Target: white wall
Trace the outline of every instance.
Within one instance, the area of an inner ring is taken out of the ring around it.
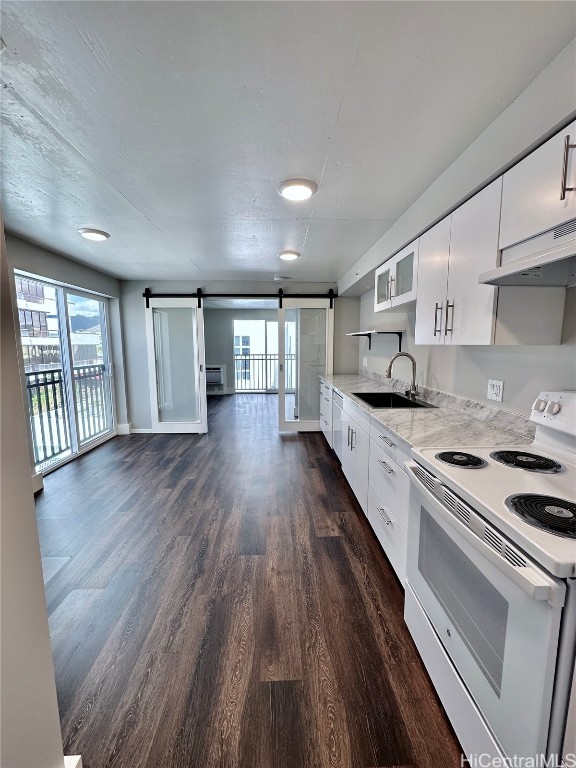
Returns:
[[[334,330],[334,374],[353,374],[358,372],[358,360],[359,346],[362,342],[360,338],[347,337],[346,334],[362,330],[360,320],[360,298],[338,298],[335,303]]]
[[[504,380],[502,407],[529,415],[531,406],[537,394],[542,390],[576,390],[576,288],[568,289],[561,345],[512,347],[432,346],[414,345],[415,311],[414,305],[406,311],[373,313],[374,294],[373,290],[361,298],[361,323],[363,327],[383,329],[397,326],[408,329],[403,338],[403,350],[412,353],[417,361],[417,383],[425,386],[497,405],[486,398],[488,379]],[[381,374],[385,373],[390,357],[398,350],[395,337],[373,336],[372,352],[368,352],[367,341],[360,341],[359,368],[362,368],[362,358],[367,358],[367,371]],[[400,359],[394,364],[393,377],[406,380],[411,379],[411,365],[409,359]]]
[[[1,416],[0,462],[1,466],[0,501],[0,604],[1,656],[0,765],[4,768],[63,768],[64,763],[39,546],[33,495],[30,483],[29,455],[12,308],[15,293],[13,281],[9,276],[2,226],[0,218],[1,258]]]
[[[109,298],[109,330],[114,376],[114,383],[117,423],[128,424],[124,363],[123,339],[122,335],[119,300],[120,294],[120,283],[117,279],[34,244],[12,235],[6,235],[6,245],[10,269],[20,270],[35,276],[63,284],[68,287],[79,288],[89,292],[93,292]]]

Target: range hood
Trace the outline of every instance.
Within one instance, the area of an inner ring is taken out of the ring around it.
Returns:
[[[576,218],[554,229],[510,247],[502,250],[500,266],[479,275],[479,283],[503,286],[546,286],[569,287],[576,285]]]

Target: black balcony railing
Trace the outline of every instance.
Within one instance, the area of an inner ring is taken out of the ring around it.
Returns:
[[[44,464],[71,451],[71,443],[68,400],[62,368],[26,373],[26,385],[35,464]],[[111,426],[108,387],[104,365],[88,365],[75,367],[73,371],[74,394],[78,416],[78,440],[81,444],[110,430]]]
[[[235,385],[235,391],[254,392],[271,392],[278,391],[279,363],[277,354],[248,354],[248,355],[234,355]],[[285,385],[287,391],[293,391],[295,386],[295,355],[286,355],[285,363],[286,367],[285,374]]]
[[[70,451],[70,428],[62,368],[43,371],[26,373],[26,386],[35,464],[46,462]]]
[[[104,365],[86,365],[73,368],[76,401],[78,412],[79,439],[82,443],[104,433],[110,429],[110,409],[107,402],[107,382]]]

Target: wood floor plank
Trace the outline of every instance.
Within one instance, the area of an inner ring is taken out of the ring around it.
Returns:
[[[84,768],[457,768],[461,753],[402,619],[403,593],[322,434],[277,434],[276,396],[241,395],[209,398],[208,435],[135,435],[118,437],[47,476],[37,507],[42,553],[55,570],[46,585],[63,739],[67,753],[82,753]]]
[[[62,568],[67,565],[71,558],[69,557],[42,557],[42,567],[44,583],[45,584]]]
[[[264,572],[257,586],[257,621],[256,625],[257,645],[260,651],[260,679],[264,681],[277,681],[300,680],[303,675],[300,623],[300,615],[301,605],[297,595],[297,586],[293,571],[295,552],[291,520],[285,516],[269,517],[266,524],[267,528],[266,553],[263,564]]]

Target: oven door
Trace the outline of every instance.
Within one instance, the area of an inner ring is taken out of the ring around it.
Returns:
[[[566,584],[551,577],[526,558],[515,557],[511,548],[505,557],[490,544],[491,534],[477,535],[486,522],[462,503],[465,519],[470,512],[471,523],[460,520],[421,480],[427,475],[413,462],[408,462],[411,487],[408,545],[407,579],[456,669],[505,754],[530,757],[546,753],[548,728],[561,614]]]

